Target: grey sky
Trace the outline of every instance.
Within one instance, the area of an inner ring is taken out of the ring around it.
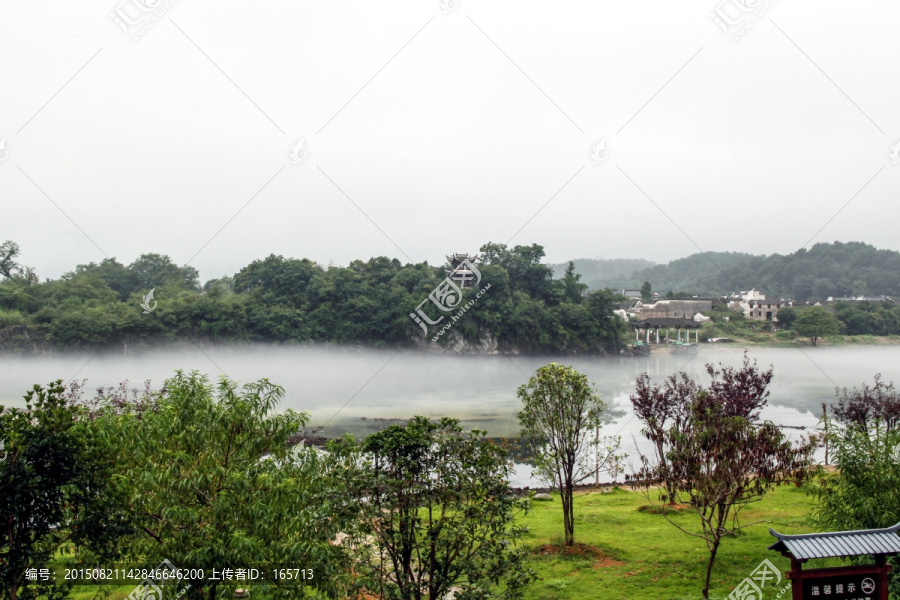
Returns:
[[[735,43],[710,18],[720,0],[613,2],[462,1],[445,15],[438,0],[263,2],[179,0],[135,43],[123,34],[108,13],[137,16],[139,0],[25,2],[4,0],[0,6],[0,139],[6,139],[7,159],[0,163],[0,238],[19,241],[23,260],[42,277],[57,277],[76,265],[112,256],[128,264],[144,251],[168,254],[180,265],[192,258],[203,280],[235,272],[252,260],[273,253],[339,264],[380,255],[438,264],[449,251],[476,251],[484,241],[543,244],[552,263],[579,257],[641,257],[662,262],[704,249],[784,254],[814,241],[859,240],[897,250],[899,166],[888,155],[900,138],[899,3],[891,2],[846,3],[743,0],[765,14]],[[609,157],[595,165],[590,149],[604,138]],[[293,165],[289,149],[302,138],[307,157]],[[728,0],[720,13],[736,17],[741,0]]]

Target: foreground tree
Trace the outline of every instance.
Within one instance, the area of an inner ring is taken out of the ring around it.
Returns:
[[[774,424],[758,420],[769,394],[766,388],[772,378],[773,371],[760,372],[755,363],[751,365],[745,354],[742,369],[706,367],[713,381],[706,390],[683,373],[671,378],[666,390],[648,388],[646,378],[639,378],[635,397],[657,399],[660,408],[644,411],[650,415],[645,435],[654,443],[657,457],[642,456],[643,469],[636,475],[650,500],[650,487],[657,482],[664,482],[670,502],[689,505],[700,519],[701,532],[687,530],[664,514],[666,519],[684,533],[704,540],[709,550],[703,596],[708,599],[712,569],[723,537],[755,523],[740,523],[738,517],[743,506],[760,499],[775,486],[788,482],[801,482],[806,476],[815,444],[807,441],[792,445]]]
[[[702,387],[683,371],[667,377],[663,387],[650,384],[649,374],[643,372],[636,380],[635,393],[629,397],[635,415],[645,424],[641,434],[653,443],[654,456],[645,462],[651,466],[653,479],[662,482],[665,492],[659,499],[674,504],[678,482],[676,474],[668,466],[667,454],[670,450],[669,430],[679,431],[685,427],[689,408]],[[743,416],[754,422],[758,419],[762,406],[766,403],[769,393],[766,389],[773,376],[773,370],[761,371],[755,365],[751,365],[745,353],[741,370],[726,367],[719,371],[711,363],[705,366],[712,381],[708,391],[729,405],[730,414]]]
[[[809,338],[813,346],[816,346],[820,337],[839,334],[841,329],[841,324],[834,314],[823,307],[817,306],[813,306],[799,311],[792,324],[792,329],[796,331],[801,336]]]
[[[524,564],[525,552],[515,546],[526,530],[514,524],[514,518],[527,508],[527,501],[514,498],[506,484],[512,468],[505,450],[483,440],[484,431],[463,432],[456,420],[446,418],[436,422],[417,416],[405,426],[394,425],[367,438],[360,446],[350,438],[333,443],[330,448],[338,463],[328,473],[349,492],[342,513],[353,518],[359,527],[345,544],[356,546],[355,567],[358,588],[378,592],[378,597],[402,600],[441,599],[454,592],[457,598],[520,598],[523,587],[534,577]]]
[[[603,423],[606,406],[600,399],[585,376],[572,368],[552,363],[538,369],[528,382],[519,387],[517,394],[524,404],[518,416],[522,429],[521,436],[531,450],[537,475],[560,493],[566,546],[574,545],[574,509],[573,504],[574,486],[591,476],[598,470],[605,470],[618,460],[614,453],[620,442],[615,438],[604,438],[603,443],[607,445],[603,460],[592,466],[589,450],[598,442],[591,434]]]
[[[66,543],[91,551],[93,557],[109,562],[117,557],[116,542],[121,535],[130,530],[119,495],[111,485],[110,451],[97,430],[83,412],[66,401],[61,381],[57,381],[44,388],[37,385],[25,395],[25,410],[0,408],[0,508],[0,579],[3,599],[20,600],[41,597],[62,598],[65,586],[26,580],[25,569],[46,567],[55,553]]]
[[[863,384],[861,388],[836,390],[836,400],[832,407],[832,411],[838,424],[846,428],[857,428],[866,433],[877,434],[881,433],[892,434],[900,425],[900,392],[895,387],[893,382],[886,383],[882,381],[880,372],[874,376],[874,385]]]
[[[818,503],[812,511],[816,524],[823,530],[838,531],[889,527],[900,521],[900,431],[897,420],[900,407],[900,398],[892,383],[886,384],[876,374],[874,387],[865,384],[860,388],[836,390],[837,397],[831,412],[834,416],[827,424],[829,450],[838,471],[818,477],[813,491]],[[892,598],[900,595],[900,560],[896,556],[889,559],[895,570],[890,574],[890,589]]]
[[[350,576],[340,547],[330,544],[341,525],[332,508],[333,490],[325,489],[320,476],[321,467],[315,450],[299,447],[291,451],[287,440],[307,423],[306,415],[288,411],[273,413],[284,389],[264,379],[241,387],[224,377],[214,390],[204,375],[179,372],[165,384],[165,392],[151,403],[132,403],[117,395],[98,418],[110,435],[122,440],[116,468],[127,485],[138,533],[127,541],[131,560],[155,566],[164,558],[181,568],[202,568],[209,574],[226,566],[296,566],[311,570],[315,577],[306,583],[324,597],[341,597],[341,582]],[[238,583],[188,580],[191,597],[213,600]],[[295,598],[303,591],[294,586],[267,586],[266,593],[276,598]]]
[[[654,477],[662,479],[665,492],[660,499],[675,504],[677,482],[669,468],[666,454],[669,450],[667,434],[670,427],[678,429],[682,427],[686,409],[699,390],[697,384],[684,372],[667,377],[664,388],[650,385],[650,379],[647,373],[641,374],[636,381],[636,391],[630,397],[634,413],[644,424],[642,433],[652,444],[655,452]]]

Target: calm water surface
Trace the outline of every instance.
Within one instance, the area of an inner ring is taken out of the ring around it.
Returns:
[[[659,353],[646,357],[576,357],[466,356],[317,347],[214,347],[160,350],[130,355],[69,354],[51,357],[17,357],[0,359],[0,403],[10,406],[23,406],[22,395],[34,384],[55,380],[86,379],[86,387],[113,386],[126,379],[141,389],[146,378],[157,388],[175,369],[200,370],[214,379],[223,373],[242,383],[266,377],[286,388],[281,407],[310,412],[312,427],[325,426],[326,435],[364,434],[384,426],[378,419],[407,418],[418,414],[432,417],[449,416],[461,419],[465,426],[485,429],[493,436],[509,436],[517,434],[515,414],[519,407],[515,390],[539,367],[551,361],[571,365],[588,376],[605,402],[621,414],[601,431],[601,435],[621,434],[626,451],[640,443],[640,422],[632,417],[628,396],[633,390],[635,377],[646,370],[655,382],[682,369],[706,384],[705,364],[711,362],[739,367],[745,349],[734,345],[701,345],[689,353]],[[821,403],[833,401],[835,388],[871,382],[876,372],[900,384],[900,346],[846,346],[795,349],[748,348],[748,355],[764,367],[775,366],[769,406],[762,416],[780,425],[814,427],[821,414]],[[798,430],[786,429],[791,436],[800,434]]]

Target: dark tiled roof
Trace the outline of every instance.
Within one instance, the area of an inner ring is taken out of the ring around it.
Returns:
[[[900,536],[896,535],[900,528],[900,522],[890,528],[794,535],[784,535],[770,529],[770,534],[780,540],[768,548],[781,552],[788,552],[797,559],[841,557],[900,553]]]
[[[632,327],[648,327],[652,328],[659,327],[679,327],[698,328],[704,323],[693,321],[693,314],[689,317],[685,318],[658,318],[636,319],[631,321]]]

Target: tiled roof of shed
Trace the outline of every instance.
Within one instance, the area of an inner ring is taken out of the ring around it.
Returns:
[[[840,557],[900,553],[900,537],[897,533],[900,528],[900,522],[890,528],[794,535],[784,535],[770,529],[770,534],[779,540],[768,549],[789,553],[797,559]]]
[[[693,314],[685,318],[665,317],[652,317],[644,319],[635,319],[631,321],[632,327],[651,327],[676,327],[699,328],[703,323],[693,321]]]

